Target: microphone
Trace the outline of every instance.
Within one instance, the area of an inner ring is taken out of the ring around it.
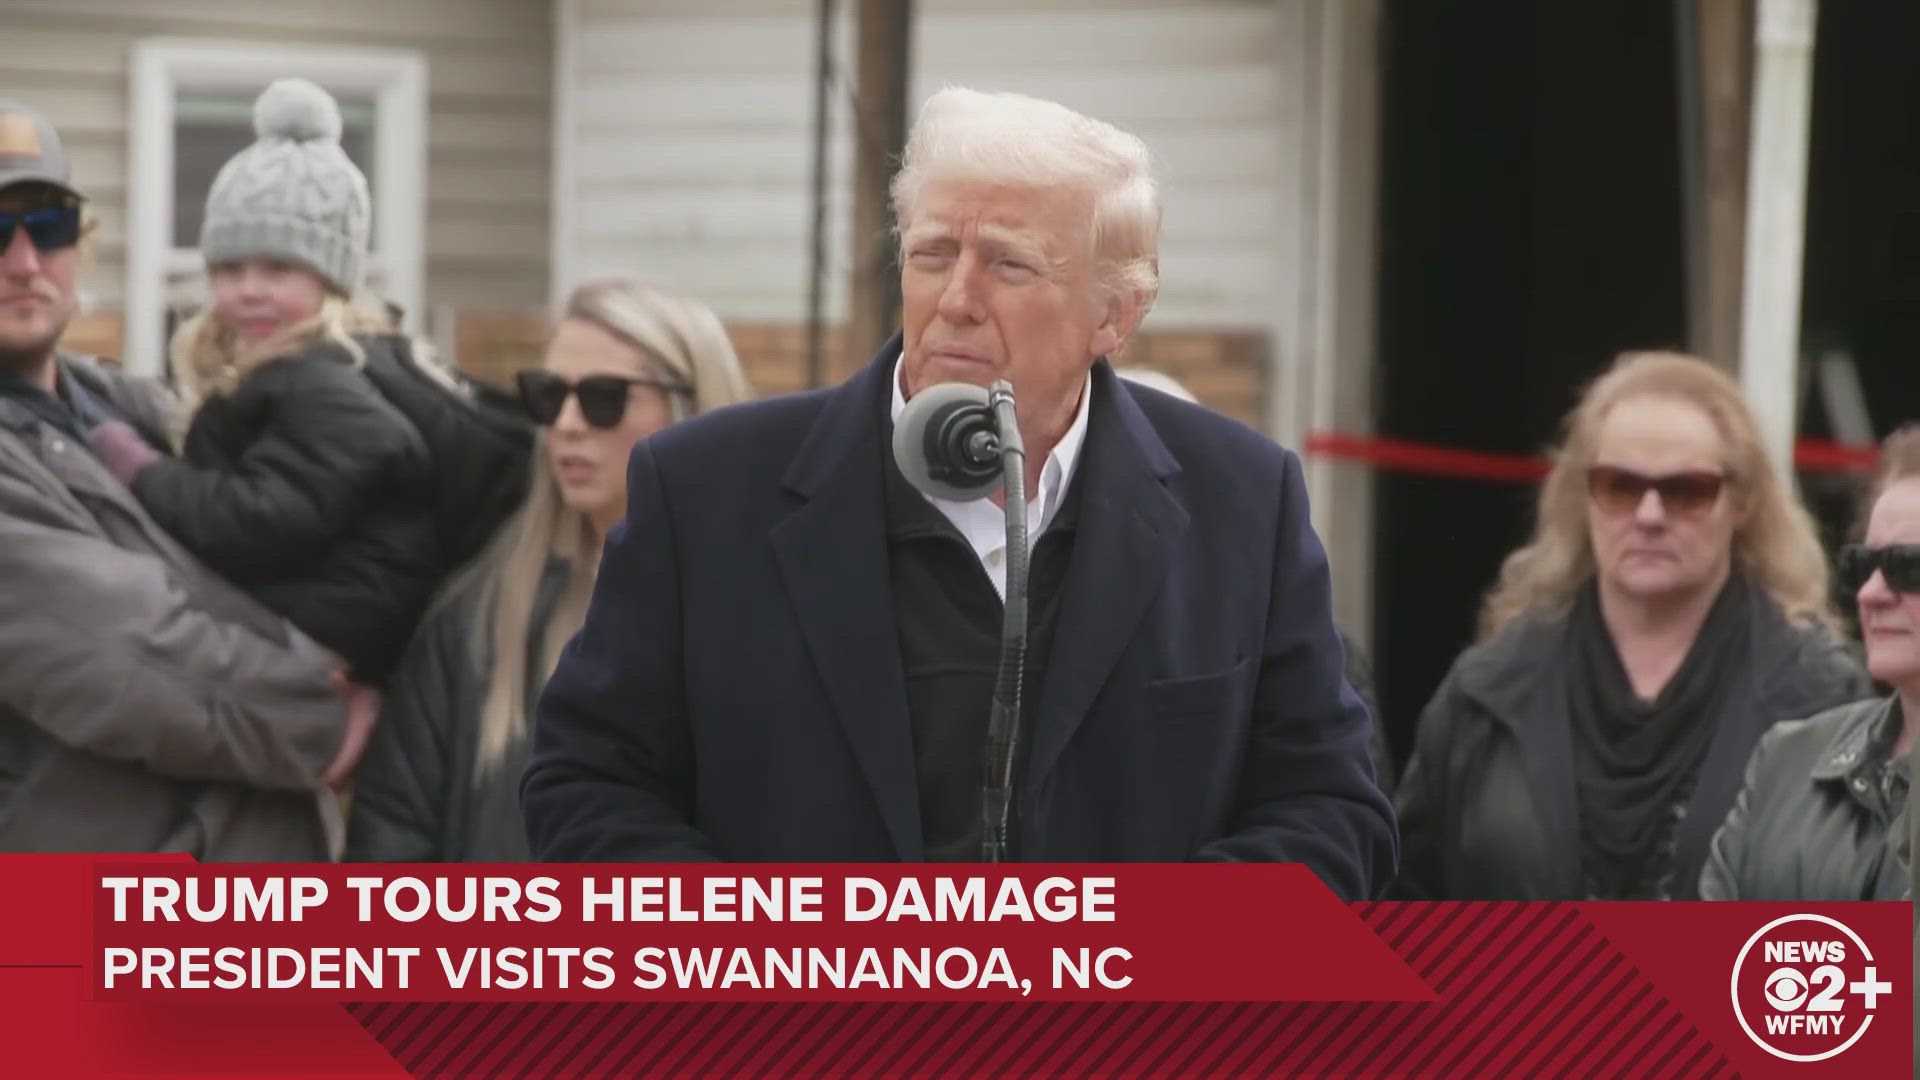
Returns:
[[[911,398],[893,428],[893,452],[898,465],[907,480],[926,495],[957,501],[969,501],[989,496],[1002,480],[1001,441],[987,389],[964,383],[943,383],[926,388]]]
[[[930,496],[966,501],[988,496],[998,484],[1004,484],[1007,557],[1000,658],[989,716],[981,798],[982,858],[988,862],[1004,862],[1011,853],[1008,835],[1013,797],[1012,766],[1020,736],[1022,685],[1027,647],[1027,592],[1028,562],[1024,443],[1018,428],[1012,385],[998,379],[989,390],[968,384],[944,383],[920,391],[906,406],[894,427],[893,452],[903,474],[917,489]]]

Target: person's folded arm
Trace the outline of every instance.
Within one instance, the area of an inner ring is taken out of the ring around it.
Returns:
[[[382,400],[360,372],[330,361],[301,361],[311,365],[300,384],[298,401],[289,395],[274,402],[266,431],[242,452],[232,469],[202,468],[181,459],[161,457],[143,466],[128,484],[156,521],[199,558],[233,577],[281,573],[315,556],[357,521],[374,494],[388,488],[413,436],[398,413]]]

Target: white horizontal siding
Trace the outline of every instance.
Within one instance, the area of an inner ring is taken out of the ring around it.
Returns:
[[[575,30],[568,73],[573,123],[562,142],[573,224],[560,241],[558,256],[572,277],[622,270],[669,281],[737,319],[799,320],[805,313],[812,219],[815,4],[793,0],[572,0]],[[1221,0],[1187,3],[1078,0],[1044,5],[924,0],[916,8],[911,112],[929,91],[950,82],[1048,97],[1131,130],[1150,145],[1165,191],[1164,288],[1154,325],[1269,326],[1280,237],[1280,186],[1286,182],[1277,130],[1292,108],[1272,67],[1277,23],[1268,3]],[[848,3],[834,41],[840,72],[831,118],[827,293],[830,319],[843,313],[853,140],[845,104],[854,76]]]
[[[83,289],[88,303],[99,309],[117,309],[124,289],[129,56],[136,41],[154,36],[232,39],[286,45],[370,46],[415,49],[427,56],[429,91],[426,294],[430,305],[528,308],[542,304],[546,298],[551,160],[552,16],[548,0],[282,0],[259,4],[217,0],[0,0],[0,88],[42,110],[62,133],[79,184],[88,192],[101,223]]]

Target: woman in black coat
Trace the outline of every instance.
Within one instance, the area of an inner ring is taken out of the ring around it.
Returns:
[[[527,758],[527,720],[564,643],[582,626],[605,533],[625,515],[627,459],[638,440],[687,415],[746,399],[751,392],[722,325],[709,309],[622,280],[583,285],[570,298],[539,370],[520,375],[520,390],[528,410],[547,430],[536,447],[529,501],[485,554],[456,581],[428,615],[388,688],[382,722],[357,776],[347,858],[392,861],[517,861],[529,858],[517,791]]]
[[[1704,361],[1673,354],[1629,354],[1591,387],[1569,420],[1567,437],[1541,490],[1535,536],[1508,559],[1486,605],[1482,639],[1459,658],[1424,713],[1398,794],[1403,856],[1395,895],[1444,899],[1656,899],[1693,897],[1710,838],[1735,798],[1748,754],[1772,724],[1853,700],[1869,692],[1864,675],[1831,628],[1826,563],[1807,516],[1774,473],[1736,383]]]

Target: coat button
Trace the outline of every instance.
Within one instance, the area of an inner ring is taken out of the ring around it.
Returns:
[[[50,441],[50,450],[55,453],[63,453],[65,449],[65,441],[59,438],[55,438]]]

